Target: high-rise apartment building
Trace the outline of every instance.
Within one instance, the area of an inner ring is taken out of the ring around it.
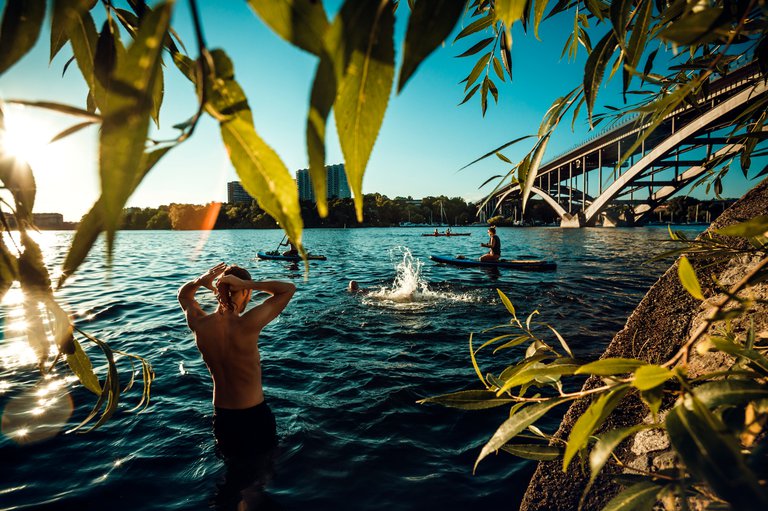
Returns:
[[[253,200],[251,196],[246,192],[239,181],[233,181],[227,183],[227,197],[228,195],[227,203],[249,203]]]
[[[344,164],[326,165],[327,183],[327,199],[340,198],[351,198],[351,193],[348,184]],[[299,196],[301,200],[315,200],[314,192],[310,178],[309,169],[301,169],[297,171],[296,178],[299,191]]]

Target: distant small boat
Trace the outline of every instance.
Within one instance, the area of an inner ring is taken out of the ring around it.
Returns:
[[[464,236],[471,236],[471,233],[425,233],[421,235],[427,237],[443,237]]]
[[[303,260],[300,255],[293,256],[289,255],[290,256],[283,255],[278,252],[265,252],[261,251],[257,253],[257,257],[262,260],[270,260],[291,261],[295,262]],[[307,256],[309,260],[326,260],[326,256],[322,255],[315,255],[311,254]]]
[[[482,261],[475,259],[464,258],[463,256],[455,257],[450,256],[430,255],[430,259],[438,263],[447,264],[463,267],[489,267],[508,268],[533,271],[544,271],[555,270],[557,267],[556,263],[550,261],[530,259],[515,260],[501,259],[497,261]]]

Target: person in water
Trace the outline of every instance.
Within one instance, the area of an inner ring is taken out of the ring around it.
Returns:
[[[276,281],[254,281],[247,270],[237,266],[220,263],[199,277],[183,285],[178,291],[178,299],[195,338],[197,346],[210,372],[213,382],[213,426],[218,452],[225,460],[271,452],[277,445],[276,426],[274,417],[264,398],[258,341],[261,330],[284,310],[295,292],[295,286],[291,283]],[[195,294],[202,286],[216,293],[218,305],[214,313],[206,314],[195,299]],[[245,311],[253,290],[272,295],[257,306]]]
[[[290,248],[281,255],[285,256],[298,256],[298,252],[299,253],[297,248],[290,238],[289,237],[285,243],[280,242],[280,246],[289,246]]]
[[[480,261],[487,262],[491,262],[498,261],[501,256],[501,245],[499,237],[496,234],[496,230],[495,226],[490,226],[487,231],[490,239],[488,243],[482,243],[481,246],[489,248],[489,252],[480,257]]]

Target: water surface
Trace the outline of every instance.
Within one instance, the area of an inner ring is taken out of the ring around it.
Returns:
[[[277,231],[249,230],[202,232],[119,232],[114,264],[108,269],[101,244],[57,297],[77,316],[77,326],[109,342],[113,348],[148,356],[157,374],[150,407],[141,413],[118,412],[106,425],[89,434],[59,434],[46,441],[21,446],[7,436],[0,437],[0,510],[31,509],[189,510],[210,508],[221,490],[225,466],[215,457],[211,429],[211,381],[175,299],[177,287],[221,261],[245,266],[256,279],[281,279],[293,281],[299,289],[285,312],[265,329],[260,340],[265,393],[276,417],[281,447],[267,491],[270,504],[282,509],[375,510],[515,508],[533,465],[503,453],[483,461],[474,476],[471,469],[480,449],[509,412],[505,408],[473,413],[415,404],[419,398],[480,386],[468,356],[468,334],[509,320],[495,289],[506,292],[522,316],[538,309],[541,319],[556,326],[580,357],[596,357],[625,322],[627,316],[670,262],[643,264],[662,249],[666,228],[562,230],[558,228],[499,229],[505,257],[534,256],[557,261],[558,271],[538,273],[456,268],[432,264],[428,254],[476,256],[484,252],[485,228],[460,229],[473,236],[450,238],[421,237],[422,228],[307,230],[306,243],[312,252],[326,254],[328,261],[312,263],[309,278],[305,282],[303,266],[254,259],[257,250],[273,250],[283,235]],[[74,383],[53,390],[17,348],[20,337],[18,308],[11,291],[2,308],[3,339],[0,343],[0,406],[8,416],[42,387],[53,395],[67,392],[73,409],[64,431],[84,418],[94,403],[93,395]],[[73,234],[44,232],[39,237],[50,270],[58,272]],[[507,352],[482,362],[498,368],[518,352]],[[351,278],[368,292],[353,295],[345,291]],[[128,391],[123,411],[138,400],[139,390]],[[213,298],[202,291],[198,295],[205,308],[213,310]]]

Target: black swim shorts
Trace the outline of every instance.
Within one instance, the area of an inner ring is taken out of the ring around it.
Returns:
[[[275,418],[266,402],[247,409],[227,409],[215,407],[213,422],[214,433],[219,453],[226,458],[245,456],[267,452],[277,446],[276,425]]]

